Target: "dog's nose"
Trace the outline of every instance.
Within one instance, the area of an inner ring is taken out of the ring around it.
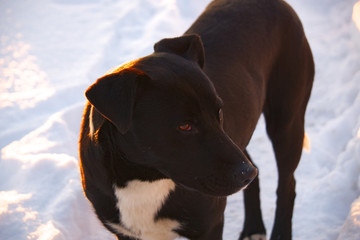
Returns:
[[[257,168],[250,164],[245,164],[248,166],[245,166],[242,168],[240,173],[238,173],[236,177],[242,179],[241,184],[245,187],[252,182],[257,175],[258,171],[257,172]]]

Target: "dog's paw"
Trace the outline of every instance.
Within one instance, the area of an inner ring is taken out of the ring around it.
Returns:
[[[244,238],[243,240],[267,240],[266,235],[262,234],[255,234]]]

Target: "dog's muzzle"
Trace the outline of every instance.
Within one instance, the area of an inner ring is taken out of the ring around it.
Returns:
[[[246,164],[246,166],[239,169],[233,174],[215,175],[211,175],[203,177],[199,177],[195,178],[196,182],[200,185],[202,189],[201,192],[214,196],[227,196],[235,193],[241,190],[246,188],[254,179],[257,175],[257,169],[250,164]]]

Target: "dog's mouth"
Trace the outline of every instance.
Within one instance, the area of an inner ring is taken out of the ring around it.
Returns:
[[[253,165],[249,165],[236,169],[238,171],[224,172],[203,176],[189,177],[191,176],[186,177],[182,176],[169,174],[169,171],[162,171],[164,175],[174,180],[175,183],[182,186],[187,189],[195,191],[208,195],[218,197],[223,197],[228,196],[246,188],[253,180],[257,175],[257,170]]]
[[[200,189],[196,189],[199,191],[205,194],[211,195],[214,196],[227,196],[235,193],[246,188],[252,181],[256,176],[257,174],[257,170],[255,170],[251,175],[251,176],[244,178],[242,175],[241,177],[237,175],[232,176],[231,178],[221,179],[215,176],[197,177],[196,176],[195,180],[198,184]]]
[[[174,181],[178,185],[182,186],[190,190],[196,191],[203,194],[216,197],[224,197],[235,193],[245,188],[254,180],[257,175],[257,169],[246,157],[241,151],[235,148],[236,151],[229,156],[223,156],[211,159],[204,165],[201,163],[196,163],[193,165],[189,164],[188,169],[184,169],[183,166],[172,164],[164,165],[156,168],[166,176]]]

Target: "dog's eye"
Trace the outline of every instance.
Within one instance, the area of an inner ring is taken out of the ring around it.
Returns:
[[[188,132],[192,130],[192,126],[188,123],[178,126],[178,129],[182,131]]]

